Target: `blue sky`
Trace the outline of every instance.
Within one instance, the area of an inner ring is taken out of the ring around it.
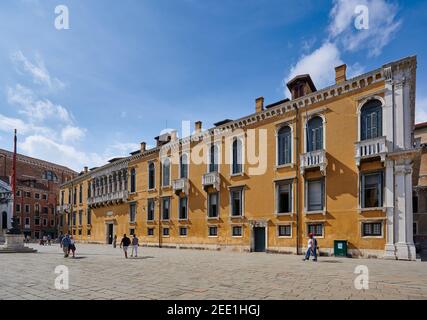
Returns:
[[[347,62],[350,76],[376,68],[387,62],[414,54],[418,55],[417,94],[417,121],[427,121],[427,46],[425,42],[427,1],[348,0],[344,1],[222,0],[1,0],[0,8],[0,148],[12,149],[12,129],[19,129],[19,152],[66,165],[76,170],[102,164],[110,158],[127,154],[137,148],[142,140],[153,146],[155,137],[165,128],[181,129],[181,121],[202,121],[205,128],[222,119],[240,117],[254,112],[254,99],[262,95],[268,104],[283,99],[287,94],[284,84],[293,75],[306,72],[311,74],[317,87],[321,88],[334,82],[334,66]],[[369,7],[369,30],[354,29],[354,7],[360,3]],[[62,4],[69,8],[70,30],[57,30],[54,26],[56,6]]]

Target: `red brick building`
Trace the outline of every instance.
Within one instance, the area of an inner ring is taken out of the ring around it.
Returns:
[[[18,154],[16,167],[17,181],[16,204],[14,211],[14,216],[18,218],[19,226],[25,235],[29,235],[32,239],[38,239],[44,235],[50,235],[56,238],[58,227],[60,220],[56,214],[56,209],[59,204],[59,186],[66,181],[77,175],[76,172],[66,167],[45,161]],[[0,148],[0,177],[6,177],[11,176],[13,160],[13,153]]]

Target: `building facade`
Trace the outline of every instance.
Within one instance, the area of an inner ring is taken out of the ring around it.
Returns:
[[[13,200],[12,191],[9,179],[0,178],[0,243],[4,242],[4,234],[11,228],[11,224],[13,205]]]
[[[33,239],[38,239],[44,235],[50,235],[55,238],[58,234],[58,217],[56,213],[56,209],[59,202],[58,195],[61,184],[77,176],[76,172],[66,167],[38,159],[32,158],[21,154],[17,154],[16,163],[16,183],[15,206],[13,214],[18,220],[18,225],[22,232]],[[0,149],[0,174],[5,175],[4,180],[9,180],[11,175],[13,163],[13,153],[5,150]]]
[[[254,113],[236,120],[226,120],[216,123],[214,128],[203,130],[201,122],[195,123],[195,130],[190,136],[178,139],[176,131],[156,137],[156,147],[147,150],[145,143],[128,157],[112,160],[105,166],[86,171],[77,178],[67,182],[61,186],[60,198],[63,217],[63,232],[72,232],[79,241],[111,243],[116,234],[120,240],[123,234],[136,234],[145,245],[184,248],[221,249],[291,253],[302,253],[306,246],[308,233],[313,233],[317,238],[322,254],[333,254],[335,240],[347,240],[348,254],[357,257],[380,257],[393,259],[414,260],[412,196],[412,168],[414,160],[419,154],[419,149],[414,147],[414,133],[416,57],[408,57],[347,80],[345,64],[336,68],[336,84],[318,91],[309,75],[298,75],[287,84],[293,98],[265,106],[263,97],[256,100]]]
[[[414,162],[414,183],[413,202],[414,220],[413,227],[414,239],[418,250],[427,251],[427,122],[415,125],[415,133],[416,145],[422,149],[420,157]]]

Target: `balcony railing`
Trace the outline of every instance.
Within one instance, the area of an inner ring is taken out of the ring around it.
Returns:
[[[177,179],[172,181],[172,186],[175,193],[178,194],[182,192],[186,194],[188,194],[188,189],[189,183],[187,178],[180,178],[182,179]]]
[[[57,212],[61,214],[61,213],[65,213],[69,211],[71,206],[69,205],[71,204],[63,204],[65,205],[61,205],[57,206]]]
[[[128,191],[124,190],[120,191],[118,191],[98,196],[88,198],[87,202],[89,206],[98,205],[105,205],[113,201],[120,201],[124,202],[127,200],[128,196]]]
[[[217,172],[210,172],[212,173],[207,173],[203,175],[202,180],[202,184],[205,189],[211,186],[217,190],[219,190],[220,186],[220,180],[219,173]]]
[[[355,143],[355,158],[357,166],[361,165],[360,164],[361,160],[376,157],[380,157],[383,163],[388,152],[388,148],[386,140],[386,137],[378,137],[378,138],[361,141]]]
[[[325,175],[326,171],[327,163],[326,151],[324,150],[315,150],[317,151],[312,151],[301,155],[300,159],[301,161],[301,167],[300,165],[301,174],[304,174],[305,170],[318,167],[323,175]]]

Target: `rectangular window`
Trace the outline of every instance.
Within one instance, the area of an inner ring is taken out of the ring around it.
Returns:
[[[235,189],[230,192],[231,204],[231,215],[234,216],[242,216],[243,214],[243,210],[242,205],[243,201],[243,189]]]
[[[149,236],[153,236],[154,234],[154,228],[148,228],[147,231],[147,235]]]
[[[213,193],[209,193],[208,196],[208,217],[213,218],[214,218],[218,217],[219,213],[219,206],[218,202],[219,198],[219,192],[215,192]]]
[[[21,192],[19,189],[16,193],[17,198],[18,197],[21,197]]]
[[[292,182],[290,181],[282,181],[276,183],[276,212],[277,214],[286,213],[291,213],[292,211]]]
[[[180,226],[179,231],[180,236],[187,236],[188,229],[186,228],[188,227],[181,227]]]
[[[16,219],[17,219],[17,224],[20,225],[21,225],[21,220],[18,216]]]
[[[418,196],[414,195],[413,198],[413,213],[418,213]]]
[[[47,219],[43,219],[43,226],[47,226]]]
[[[307,229],[308,230],[307,235],[311,233],[312,234],[317,237],[323,237],[323,227],[324,227],[322,223],[318,223],[314,224],[308,224]]]
[[[382,236],[382,223],[380,222],[377,222],[373,223],[362,223],[362,236]]]
[[[162,228],[162,232],[163,236],[169,236],[169,228],[165,227],[166,228]]]
[[[52,227],[55,226],[55,220],[52,220],[51,219],[50,224]]]
[[[35,214],[35,215],[39,215],[40,213],[40,208],[39,204],[35,204],[34,208]]]
[[[30,218],[26,217],[25,220],[25,225],[31,226],[30,225]]]
[[[166,198],[162,198],[162,220],[169,220],[170,218],[170,198],[168,197],[164,197]]]
[[[25,207],[25,213],[30,213],[30,205],[26,204]]]
[[[216,226],[209,226],[208,230],[209,236],[210,237],[214,237],[218,236],[218,227]]]
[[[292,226],[290,225],[279,225],[278,228],[278,236],[281,237],[290,237],[291,235],[292,230]]]
[[[79,225],[81,226],[83,223],[83,210],[79,210]]]
[[[47,200],[47,194],[43,194],[42,197],[43,200]]]
[[[87,224],[90,225],[91,225],[91,217],[92,217],[91,213],[91,209],[87,209]]]
[[[91,229],[87,229],[87,236],[91,236]]]
[[[242,235],[242,226],[233,226],[232,229],[232,236],[235,237],[241,237]]]
[[[183,197],[179,199],[179,219],[181,220],[185,220],[188,218],[188,214],[187,205],[188,199],[187,197]]]
[[[135,229],[134,228],[130,228],[129,233],[131,236],[135,235]]]
[[[361,184],[362,190],[362,208],[375,208],[383,206],[383,202],[382,197],[383,191],[382,172],[375,172],[377,173],[362,174],[362,180]]]
[[[320,211],[324,210],[324,181],[322,178],[321,180],[317,180],[307,181],[307,207],[308,211]]]
[[[65,192],[63,191],[61,191],[61,206],[65,205],[64,204]]]
[[[20,204],[16,204],[16,212],[19,212],[17,213],[21,212],[21,205]]]
[[[151,190],[155,188],[155,164],[153,163],[149,163],[148,167],[149,175],[148,188]]]
[[[62,214],[60,217],[60,227],[63,227],[64,223],[64,217]]]
[[[79,204],[82,204],[83,200],[83,187],[81,184],[79,187]]]
[[[40,199],[40,194],[39,193],[35,193],[35,199]]]
[[[78,231],[78,235],[81,236],[82,234],[82,229],[79,229]]]
[[[48,207],[43,207],[43,214],[48,214]]]
[[[76,212],[73,212],[72,215],[72,225],[75,226],[76,224]]]
[[[136,203],[131,203],[129,207],[130,222],[135,222],[136,220]]]
[[[153,221],[155,217],[154,216],[154,212],[155,204],[154,199],[148,199],[147,202],[147,221]]]
[[[40,219],[39,218],[35,218],[34,221],[35,221],[35,225],[38,226],[40,225]]]
[[[29,197],[31,197],[31,193],[29,192],[25,192],[25,197],[31,198]]]

